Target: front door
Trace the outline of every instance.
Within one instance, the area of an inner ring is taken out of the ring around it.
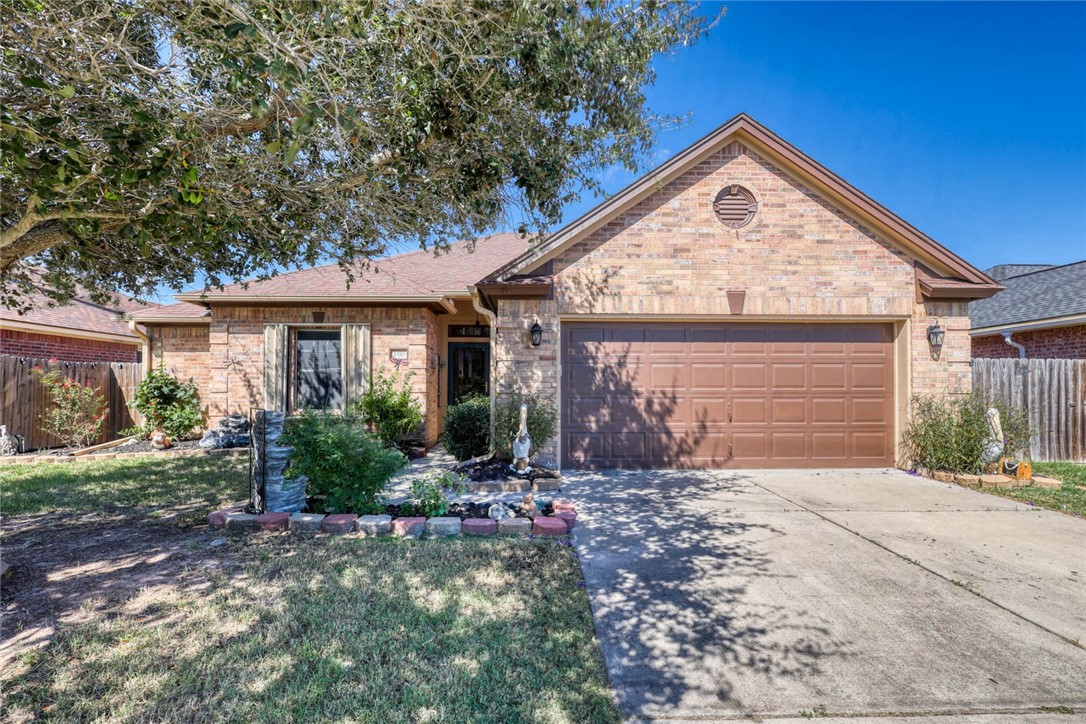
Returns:
[[[449,381],[448,388],[449,406],[473,396],[489,394],[489,343],[449,343]]]

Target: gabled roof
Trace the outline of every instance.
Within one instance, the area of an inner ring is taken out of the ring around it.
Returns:
[[[598,229],[623,211],[647,197],[732,141],[739,141],[778,164],[824,195],[849,214],[877,230],[891,242],[903,249],[933,272],[934,277],[958,282],[953,293],[960,297],[989,295],[1000,288],[995,281],[882,206],[745,114],[739,114],[593,209],[550,236],[545,243],[513,260],[485,279],[483,284],[498,285],[518,275],[531,274],[584,236]]]
[[[449,296],[467,296],[469,287],[492,270],[501,266],[527,250],[529,240],[513,233],[498,233],[472,241],[452,243],[447,251],[421,250],[372,261],[368,268],[357,267],[352,282],[338,263],[285,273],[267,280],[233,284],[219,290],[178,294],[176,299],[194,303],[303,301],[412,302],[437,302]]]
[[[0,326],[45,334],[91,336],[111,338],[116,341],[138,343],[139,339],[129,328],[127,323],[118,319],[118,315],[129,312],[157,310],[156,305],[117,293],[108,307],[90,301],[85,290],[81,289],[69,304],[49,307],[49,298],[39,290],[35,290],[28,301],[32,309],[23,315],[5,307],[0,307]]]
[[[1023,325],[1060,326],[1067,324],[1086,324],[1086,260],[1060,266],[1036,265],[1013,265],[1020,267],[1036,266],[1042,268],[1002,279],[1004,290],[990,298],[971,302],[969,308],[972,332],[989,329],[994,332],[1001,328]]]

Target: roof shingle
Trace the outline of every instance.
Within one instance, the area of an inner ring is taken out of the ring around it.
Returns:
[[[1040,321],[1082,314],[1086,314],[1086,260],[1061,266],[1048,267],[1003,278],[1000,283],[1006,288],[988,299],[982,299],[970,303],[969,310],[972,329],[977,329]],[[1035,265],[1001,265],[1021,268]],[[994,267],[989,273],[1003,267]]]

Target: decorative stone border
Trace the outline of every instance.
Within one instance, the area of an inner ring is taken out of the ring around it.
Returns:
[[[480,493],[519,492],[552,492],[558,490],[562,483],[561,477],[552,479],[540,479],[533,482],[526,480],[510,479],[494,481],[475,481],[467,480],[463,483],[467,492]]]
[[[932,471],[918,468],[913,471],[918,475],[942,482],[959,484],[970,487],[995,488],[1011,488],[1035,486],[1053,489],[1059,489],[1062,485],[1061,481],[1041,476],[1034,476],[1029,480],[1021,480],[1002,474],[979,475],[971,474],[953,473],[941,470]]]
[[[244,512],[246,503],[238,503],[207,515],[210,527],[249,532],[267,532],[324,533],[332,535],[356,534],[360,537],[446,538],[462,535],[478,537],[537,535],[551,537],[564,536],[575,528],[577,517],[575,506],[565,498],[553,501],[554,515],[529,518],[508,518],[497,521],[487,518],[461,519],[457,517],[392,517],[388,515],[378,515],[287,513],[266,513],[259,515]]]
[[[248,447],[234,448],[205,449],[197,448],[190,448],[179,450],[144,451],[138,452],[89,454],[80,456],[64,455],[22,455],[6,457],[0,457],[0,465],[9,465],[51,463],[65,464],[93,460],[105,460],[147,458],[153,457],[162,458],[197,457],[210,455],[231,456],[242,454],[248,455]]]

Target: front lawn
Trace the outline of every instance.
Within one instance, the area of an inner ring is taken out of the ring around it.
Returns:
[[[17,653],[11,662],[0,645],[0,706],[5,720],[176,721],[344,721],[389,722],[460,721],[609,722],[619,720],[600,655],[583,579],[572,549],[565,541],[517,539],[392,540],[268,534],[232,535],[204,527],[207,510],[246,497],[245,459],[209,458],[153,458],[1,467],[4,560],[14,565],[4,582],[0,643]]]
[[[5,465],[0,468],[0,512],[7,516],[64,512],[121,512],[127,509],[186,511],[194,515],[204,514],[224,503],[248,499],[247,457],[201,456],[197,457],[155,457],[22,465]]]
[[[985,491],[1049,509],[1079,516],[1086,517],[1086,464],[1064,463],[1049,463],[1039,462],[1032,465],[1035,474],[1060,480],[1063,484],[1058,490],[1033,486],[1014,488],[984,489]]]
[[[423,541],[252,536],[231,538],[226,553],[241,562],[228,570],[179,570],[174,584],[142,591],[120,606],[87,610],[85,619],[58,632],[51,645],[26,656],[20,671],[4,685],[4,709],[16,720],[45,716],[67,720],[152,720],[367,721],[380,722],[473,721],[606,722],[618,720],[601,660],[580,569],[569,547],[553,541],[463,539]]]

